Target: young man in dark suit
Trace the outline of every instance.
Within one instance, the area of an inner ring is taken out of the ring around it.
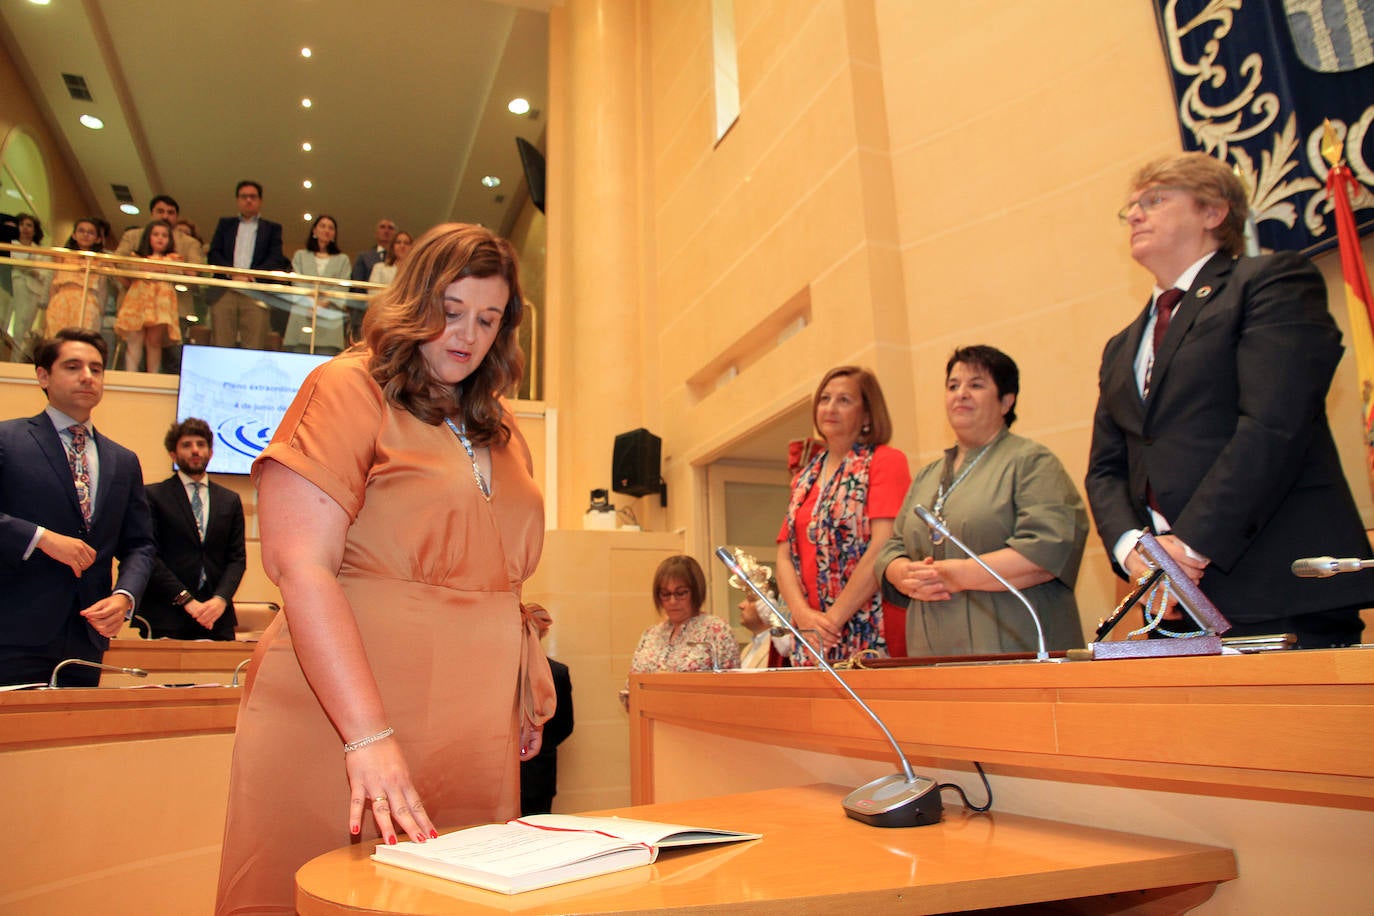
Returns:
[[[102,398],[107,344],[97,332],[69,327],[39,345],[35,356],[37,381],[48,397],[48,407],[37,416],[0,422],[0,644],[0,685],[47,681],[60,661],[73,658],[99,663],[111,637],[121,629],[144,590],[153,563],[154,545],[140,464],[134,453],[96,432],[90,415]],[[60,673],[60,686],[96,686],[100,671],[82,666],[69,666]],[[119,560],[118,580],[112,582],[112,562]]]
[[[1302,648],[1358,644],[1363,629],[1358,610],[1374,603],[1374,575],[1360,573],[1321,580],[1295,578],[1291,561],[1308,555],[1367,556],[1369,546],[1328,425],[1324,400],[1342,352],[1340,333],[1328,310],[1324,280],[1310,262],[1294,252],[1240,258],[1248,197],[1228,166],[1202,153],[1185,153],[1150,163],[1137,174],[1120,219],[1129,227],[1131,256],[1154,276],[1156,287],[1149,306],[1104,348],[1086,489],[1096,524],[1119,573],[1136,579],[1145,567],[1133,548],[1142,530],[1154,531],[1162,545],[1234,625],[1232,636],[1295,632]]]
[[[257,181],[243,180],[235,187],[239,216],[220,218],[206,256],[209,264],[257,270],[290,270],[291,264],[282,251],[282,227],[277,223],[261,218],[262,186]],[[238,290],[210,287],[206,299],[211,305],[212,341],[215,346],[234,347],[240,341],[244,348],[263,349],[270,321],[266,304]],[[281,330],[285,328],[287,313],[281,310]]]
[[[163,442],[177,468],[170,478],[146,488],[158,551],[140,616],[148,621],[154,638],[234,640],[236,620],[232,600],[246,568],[244,511],[238,494],[208,479],[206,471],[212,455],[212,433],[205,420],[189,418],[171,426]]]

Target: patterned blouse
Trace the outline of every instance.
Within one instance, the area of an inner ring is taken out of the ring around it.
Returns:
[[[674,625],[667,619],[645,630],[632,657],[630,673],[704,671],[712,671],[712,652],[718,669],[732,669],[740,667],[739,647],[728,624],[720,618],[707,614],[697,614],[684,622],[676,636],[672,636]]]

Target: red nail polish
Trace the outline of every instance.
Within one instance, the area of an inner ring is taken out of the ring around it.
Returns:
[[[430,838],[437,839],[439,835],[436,830],[431,829],[430,834]]]
[[[392,836],[388,836],[387,841],[389,845],[395,845],[397,841],[395,836],[393,834]]]
[[[352,825],[350,829],[351,830],[351,834],[357,836],[360,832],[360,825]]]

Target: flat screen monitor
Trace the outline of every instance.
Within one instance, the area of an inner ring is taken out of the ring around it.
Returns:
[[[330,356],[187,345],[183,348],[177,410],[178,422],[192,416],[206,420],[214,436],[210,473],[248,475],[253,460],[266,447],[307,375]]]

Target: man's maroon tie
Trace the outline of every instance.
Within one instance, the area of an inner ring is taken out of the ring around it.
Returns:
[[[1184,291],[1176,288],[1172,288],[1162,292],[1155,303],[1156,321],[1153,331],[1153,342],[1154,352],[1157,358],[1159,349],[1166,334],[1171,320],[1174,309],[1183,297]]]
[[[1172,288],[1161,293],[1155,304],[1156,313],[1152,341],[1152,348],[1146,372],[1142,394],[1147,396],[1150,392],[1153,370],[1160,347],[1168,329],[1174,309],[1184,295],[1184,291],[1176,288]]]
[[[1175,288],[1170,288],[1160,294],[1155,304],[1156,318],[1153,330],[1153,348],[1145,382],[1145,393],[1148,394],[1155,361],[1158,356],[1158,352],[1168,329],[1174,309],[1183,297],[1185,291]],[[1161,514],[1152,486],[1147,480],[1146,491],[1148,505],[1155,511]]]

